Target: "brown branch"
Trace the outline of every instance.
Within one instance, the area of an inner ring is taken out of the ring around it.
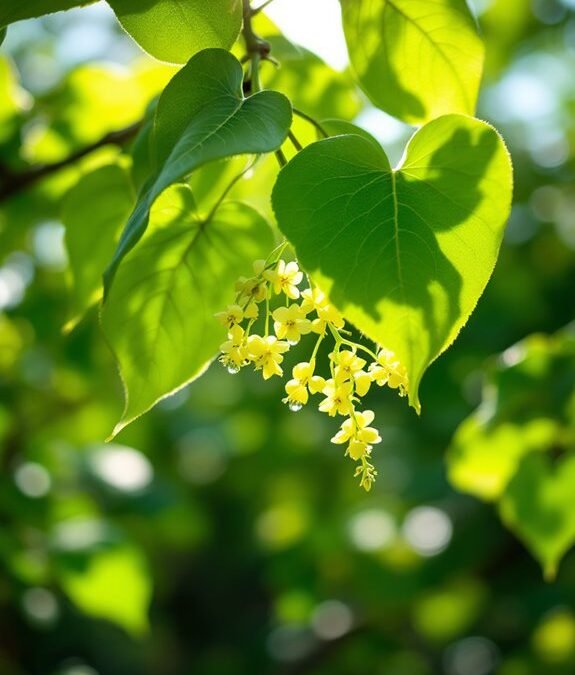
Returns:
[[[56,172],[73,164],[84,157],[107,145],[122,145],[129,141],[135,136],[142,126],[142,120],[121,130],[110,132],[97,141],[74,152],[67,157],[54,163],[32,166],[27,170],[20,173],[13,173],[3,166],[0,172],[0,202],[5,201],[33,185],[44,178]]]

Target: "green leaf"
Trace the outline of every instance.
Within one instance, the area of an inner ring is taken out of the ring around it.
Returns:
[[[73,281],[72,318],[67,327],[73,327],[89,307],[101,298],[102,290],[102,275],[114,251],[123,227],[133,207],[135,199],[127,170],[118,165],[108,165],[84,176],[67,194],[62,207],[62,221],[66,228],[65,239]]]
[[[44,15],[85,5],[91,4],[96,0],[27,0],[23,3],[22,0],[2,0],[0,7],[0,27],[6,26],[14,22],[26,19],[39,17]]]
[[[148,631],[149,626],[147,614],[152,592],[150,577],[145,560],[139,551],[128,546],[94,553],[89,557],[86,566],[75,569],[68,569],[62,573],[61,580],[64,591],[81,610],[91,616],[112,621],[137,637],[141,636]]]
[[[341,0],[345,33],[352,65],[361,86],[374,104],[394,116],[409,123],[419,124],[448,113],[474,114],[482,72],[484,52],[483,43],[478,36],[476,26],[465,0]]]
[[[273,204],[280,228],[295,247],[300,262],[346,317],[370,338],[394,352],[407,369],[409,380],[409,401],[419,411],[418,385],[425,370],[453,341],[475,307],[493,271],[511,204],[512,170],[509,155],[498,133],[488,124],[464,116],[450,115],[431,122],[412,137],[401,166],[393,171],[383,150],[364,138],[353,135],[330,138],[306,147],[281,171],[273,193]]]
[[[229,49],[238,37],[242,22],[242,0],[161,0],[107,0],[110,4],[124,28],[138,43],[147,52],[158,59],[173,63],[185,63],[194,54],[204,49],[214,47]]]
[[[106,287],[109,287],[120,261],[142,236],[147,226],[150,208],[158,196],[169,186],[179,181],[199,167],[211,161],[240,154],[256,154],[270,152],[280,147],[287,136],[291,122],[291,107],[287,98],[278,92],[262,91],[247,98],[243,98],[242,87],[243,71],[238,60],[226,51],[212,49],[200,52],[173,78],[159,100],[155,120],[155,133],[151,141],[157,164],[156,175],[151,178],[141,192],[138,203],[127,224],[112,262],[105,275]]]
[[[554,462],[545,456],[534,454],[526,457],[509,485],[500,505],[501,515],[504,523],[520,537],[543,566],[546,578],[551,579],[555,577],[558,564],[563,555],[575,544],[575,520],[574,497],[575,475],[575,456],[571,455]]]
[[[481,405],[457,430],[447,454],[448,475],[451,483],[458,489],[486,500],[498,500],[517,471],[523,457],[534,452],[540,452],[563,446],[575,433],[572,405],[575,389],[575,338],[566,330],[552,336],[533,335],[506,350],[488,370]]]
[[[225,202],[211,215],[203,217],[196,213],[192,193],[188,186],[178,185],[167,190],[156,203],[152,212],[150,228],[141,244],[130,253],[121,266],[102,311],[102,327],[118,360],[125,389],[126,403],[123,417],[115,429],[116,433],[150,408],[159,400],[173,393],[203,373],[225,339],[225,330],[214,318],[214,314],[233,301],[234,282],[241,275],[249,274],[253,260],[266,257],[273,246],[271,231],[260,215],[249,206],[234,202]]]
[[[455,488],[488,501],[499,499],[516,472],[523,457],[532,452],[547,450],[552,447],[558,431],[558,426],[553,420],[544,418],[534,419],[524,425],[509,423],[495,424],[485,423],[485,414],[481,411],[466,420],[459,428],[448,451],[447,460],[449,481]]]

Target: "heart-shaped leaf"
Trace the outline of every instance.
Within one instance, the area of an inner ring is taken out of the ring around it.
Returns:
[[[175,185],[165,192],[154,206],[149,230],[140,245],[131,252],[121,266],[101,314],[102,327],[119,362],[126,398],[124,414],[114,433],[142,414],[162,398],[174,392],[203,373],[225,339],[225,330],[214,318],[214,314],[234,300],[234,281],[241,275],[249,275],[254,260],[266,257],[273,246],[272,233],[266,222],[252,207],[236,202],[223,202],[212,215],[203,217],[196,212],[191,190],[187,185]]]
[[[286,138],[291,124],[291,106],[287,98],[278,92],[262,91],[244,99],[242,91],[243,71],[238,59],[222,49],[209,49],[196,54],[180,72],[172,79],[159,100],[155,120],[155,130],[151,140],[157,166],[155,173],[142,189],[136,206],[126,225],[113,260],[105,275],[105,289],[109,287],[120,261],[141,237],[147,226],[150,209],[156,198],[169,186],[179,181],[199,167],[214,160],[241,154],[254,154],[270,152],[280,147]]]
[[[67,194],[63,202],[61,217],[66,229],[65,240],[73,281],[72,315],[67,327],[72,328],[92,304],[101,299],[102,283],[102,275],[113,253],[123,226],[133,207],[135,199],[128,170],[119,165],[115,164],[101,167],[83,177]],[[97,204],[97,208],[86,209],[86,204]]]
[[[448,113],[474,114],[483,67],[484,49],[477,32],[477,27],[465,0],[351,0],[341,0],[344,28],[352,65],[361,86],[374,104],[396,117],[410,123],[419,124]]]
[[[500,503],[501,516],[507,526],[518,535],[542,564],[547,578],[554,578],[560,559],[575,542],[575,456],[569,456],[553,465],[547,457],[539,454],[533,454],[525,457],[518,471],[509,485]]]
[[[567,328],[551,336],[535,334],[510,347],[484,370],[486,375],[481,406],[458,427],[446,456],[449,480],[455,488],[487,500],[498,500],[517,471],[524,456],[533,452],[543,452],[567,446],[574,434],[575,340],[572,329]]]
[[[242,0],[153,0],[107,0],[125,29],[144,50],[156,58],[173,63],[184,63],[194,54],[204,49],[213,47],[230,48],[238,36],[242,22]]]
[[[409,378],[409,401],[419,411],[418,387],[422,376],[429,364],[451,344],[473,310],[494,268],[510,208],[512,187],[512,170],[509,155],[499,135],[490,125],[465,116],[449,115],[435,120],[418,131],[411,140],[400,168],[392,170],[383,149],[355,134],[322,140],[304,149],[280,173],[273,194],[273,204],[281,230],[295,247],[298,257],[311,276],[352,323],[374,341],[394,351],[407,370]]]

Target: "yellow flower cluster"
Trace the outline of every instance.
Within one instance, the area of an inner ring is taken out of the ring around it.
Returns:
[[[355,473],[364,489],[370,490],[377,473],[370,461],[373,446],[381,442],[379,432],[371,426],[375,416],[372,410],[358,410],[357,406],[373,384],[398,390],[402,397],[408,392],[408,379],[405,369],[392,352],[382,348],[376,353],[364,345],[349,340],[343,317],[319,288],[311,286],[303,291],[299,287],[305,278],[297,263],[280,259],[273,262],[258,260],[253,264],[253,277],[239,279],[236,285],[236,301],[215,316],[228,331],[228,340],[221,345],[220,362],[232,373],[237,373],[243,366],[251,365],[262,372],[264,379],[283,375],[283,355],[304,336],[312,333],[318,336],[309,360],[297,364],[292,371],[292,377],[285,385],[286,396],[283,400],[294,413],[307,404],[311,395],[324,395],[318,409],[332,417],[339,415],[346,418],[331,442],[346,445],[346,455],[358,463]],[[328,335],[334,339],[334,346],[329,356],[329,379],[315,374],[317,354],[321,344]],[[283,296],[286,303],[273,309],[269,306],[275,296]],[[254,333],[256,322],[260,322],[263,334]],[[265,302],[265,311],[261,312],[259,306]]]

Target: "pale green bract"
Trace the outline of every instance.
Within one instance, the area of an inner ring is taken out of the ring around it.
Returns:
[[[493,271],[511,205],[512,175],[510,157],[499,135],[490,125],[464,116],[448,115],[431,122],[412,137],[401,166],[393,171],[383,150],[361,136],[349,135],[330,138],[306,147],[280,173],[273,194],[273,204],[280,228],[295,248],[302,265],[348,320],[375,342],[393,351],[408,371],[410,405],[420,411],[418,391],[421,378],[429,364],[451,344],[473,310]]]
[[[256,154],[270,152],[279,148],[287,136],[291,123],[291,105],[285,96],[277,92],[263,91],[244,99],[242,91],[243,72],[239,61],[227,51],[210,48],[199,53],[172,79],[160,98],[156,112],[154,132],[151,140],[152,152],[156,160],[156,169],[140,192],[138,203],[126,225],[113,260],[105,275],[105,287],[108,288],[122,259],[141,237],[147,226],[150,208],[159,195],[169,186],[179,181],[199,167],[211,161],[241,154]]]
[[[407,123],[420,124],[448,113],[474,114],[483,67],[484,47],[478,35],[476,25],[465,0],[341,0],[345,34],[352,65],[360,85],[375,105]]]
[[[196,212],[191,191],[187,185],[177,185],[166,191],[153,207],[150,227],[144,239],[127,257],[119,269],[101,316],[103,330],[118,360],[125,389],[126,403],[123,417],[115,429],[116,433],[155,404],[202,374],[217,353],[219,345],[226,339],[226,332],[213,315],[234,300],[234,281],[241,275],[250,276],[253,261],[267,256],[273,245],[271,230],[263,219],[252,207],[236,202],[223,202],[211,216],[203,217]]]
[[[145,51],[158,59],[173,63],[185,63],[192,55],[206,48],[217,47],[227,49],[231,47],[238,36],[242,22],[242,0],[160,0],[107,0],[110,4],[124,28]]]

